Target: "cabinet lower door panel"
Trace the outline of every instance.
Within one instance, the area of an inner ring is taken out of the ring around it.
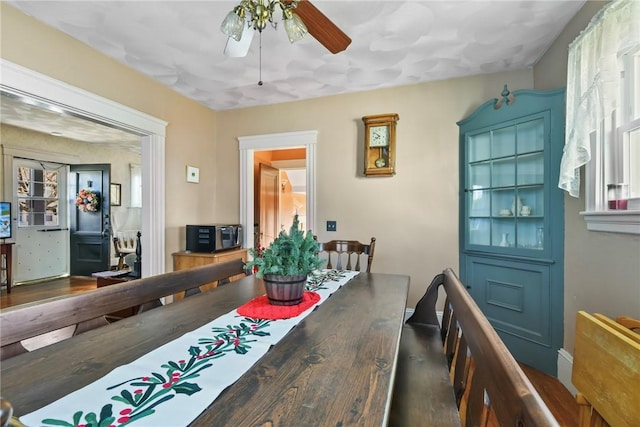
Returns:
[[[538,367],[547,372],[555,372],[557,354],[552,344],[553,340],[551,324],[552,314],[551,289],[550,266],[539,263],[516,262],[502,259],[466,256],[466,277],[463,282],[470,287],[469,291],[480,308],[518,361]]]

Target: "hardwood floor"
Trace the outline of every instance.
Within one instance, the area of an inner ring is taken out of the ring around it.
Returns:
[[[574,397],[561,382],[555,378],[550,376],[524,364],[519,364],[540,395],[560,425],[564,427],[578,427],[579,423],[579,416],[578,405]]]
[[[52,297],[63,295],[88,291],[97,287],[95,278],[85,277],[68,277],[70,278],[57,279],[43,283],[17,286],[13,287],[10,295],[3,289],[0,299],[0,307],[4,308]],[[526,365],[521,365],[525,373],[562,427],[578,427],[578,406],[573,396],[557,379],[536,370]]]
[[[18,286],[13,286],[10,294],[7,294],[6,289],[2,288],[2,293],[0,297],[0,308],[4,308],[58,296],[83,292],[97,288],[96,279],[91,277],[73,276],[72,277],[62,278],[40,283],[29,284],[25,284]]]

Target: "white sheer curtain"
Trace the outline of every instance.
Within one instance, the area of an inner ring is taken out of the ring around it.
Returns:
[[[603,8],[592,20],[588,26],[569,47],[568,61],[565,146],[560,169],[559,187],[569,192],[571,196],[578,197],[580,184],[580,167],[592,159],[592,145],[605,149],[614,137],[616,124],[616,109],[620,107],[622,56],[638,45],[640,26],[640,2],[636,0],[614,0]]]

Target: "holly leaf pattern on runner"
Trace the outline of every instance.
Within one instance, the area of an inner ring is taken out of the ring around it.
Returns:
[[[82,423],[83,410],[75,412],[72,418],[72,422],[56,419],[46,419],[42,420],[43,424],[52,426],[73,427],[83,426],[86,427],[108,427],[112,426],[115,419],[113,416],[112,407],[111,403],[103,406],[100,412],[100,416],[99,420],[94,412],[88,412],[84,418],[86,423]]]
[[[193,383],[188,383],[186,382],[179,385],[173,387],[173,390],[177,393],[182,394],[191,395],[199,391],[201,391],[201,389],[197,384]]]

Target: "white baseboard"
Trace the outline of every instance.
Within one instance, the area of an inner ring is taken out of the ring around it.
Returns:
[[[574,386],[571,381],[572,368],[573,362],[573,358],[571,354],[563,348],[558,351],[558,355],[557,364],[558,379],[575,397],[577,390]]]

